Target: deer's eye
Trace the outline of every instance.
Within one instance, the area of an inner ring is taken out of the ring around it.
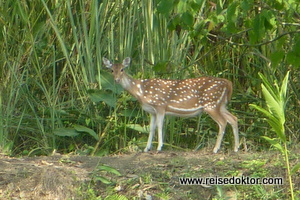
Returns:
[[[123,68],[119,71],[123,72],[124,70],[124,68]]]
[[[111,69],[112,74],[113,72],[115,71]]]

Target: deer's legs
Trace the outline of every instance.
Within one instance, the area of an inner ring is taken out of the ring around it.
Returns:
[[[154,134],[155,134],[156,125],[157,119],[155,118],[157,118],[156,114],[151,114],[150,127],[150,131],[147,144],[146,149],[145,147],[144,152],[148,152],[151,148],[151,146]]]
[[[213,151],[215,153],[217,153],[220,148],[222,140],[224,135],[227,122],[227,121],[224,117],[220,111],[221,110],[215,109],[213,110],[211,109],[206,110],[206,111],[211,117],[219,126],[219,130],[216,143],[214,148]]]
[[[236,117],[229,112],[229,111],[225,109],[227,108],[223,108],[222,111],[222,112],[226,119],[228,123],[232,126],[235,142],[235,144],[234,151],[237,152],[239,148],[239,143],[238,126],[237,117]]]
[[[158,129],[158,142],[157,151],[161,151],[161,150],[163,146],[163,124],[165,115],[164,113],[162,114],[163,113],[158,113],[157,116],[157,121],[156,121]]]

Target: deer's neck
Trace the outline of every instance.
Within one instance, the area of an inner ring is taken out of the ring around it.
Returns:
[[[141,89],[140,80],[137,80],[133,78],[126,74],[124,74],[123,77],[120,82],[121,86],[126,90],[132,95],[139,100],[139,98],[143,92]]]

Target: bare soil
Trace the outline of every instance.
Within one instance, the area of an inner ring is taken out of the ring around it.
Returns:
[[[251,176],[284,177],[284,185],[263,186],[263,189],[275,197],[288,197],[288,185],[283,157],[277,151],[267,152],[257,152],[245,153],[241,151],[237,153],[230,152],[226,153],[222,152],[217,154],[204,150],[195,152],[164,151],[157,154],[156,152],[123,154],[104,157],[76,156],[72,155],[58,155],[38,157],[26,157],[16,158],[4,156],[0,156],[0,199],[26,200],[33,199],[56,199],[60,200],[67,199],[109,199],[105,197],[118,195],[132,199],[224,199],[253,199],[256,193],[247,196],[247,192],[255,192],[255,186],[221,186],[193,185],[188,186],[180,185],[179,181],[179,177],[212,177],[219,176],[223,177],[240,176]],[[98,167],[103,165],[113,167],[121,173],[121,177],[107,171],[98,171]],[[293,153],[292,164],[299,162],[299,152]],[[299,174],[294,177],[295,188],[299,188],[300,179]],[[103,177],[113,183],[107,184],[101,181]]]

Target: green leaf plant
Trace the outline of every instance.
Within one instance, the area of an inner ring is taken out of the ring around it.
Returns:
[[[263,74],[259,73],[259,75],[263,82],[261,86],[262,86],[262,91],[267,107],[266,109],[257,105],[251,104],[249,105],[264,114],[266,118],[266,120],[272,128],[272,129],[276,134],[278,138],[271,138],[267,136],[261,136],[265,139],[272,145],[280,151],[284,156],[286,163],[289,184],[290,186],[291,200],[295,199],[292,178],[292,174],[300,168],[299,164],[295,165],[293,169],[290,169],[289,156],[289,152],[287,148],[287,141],[285,133],[285,108],[287,101],[287,88],[289,76],[289,71],[283,80],[281,87],[280,88],[276,82],[272,85]]]

